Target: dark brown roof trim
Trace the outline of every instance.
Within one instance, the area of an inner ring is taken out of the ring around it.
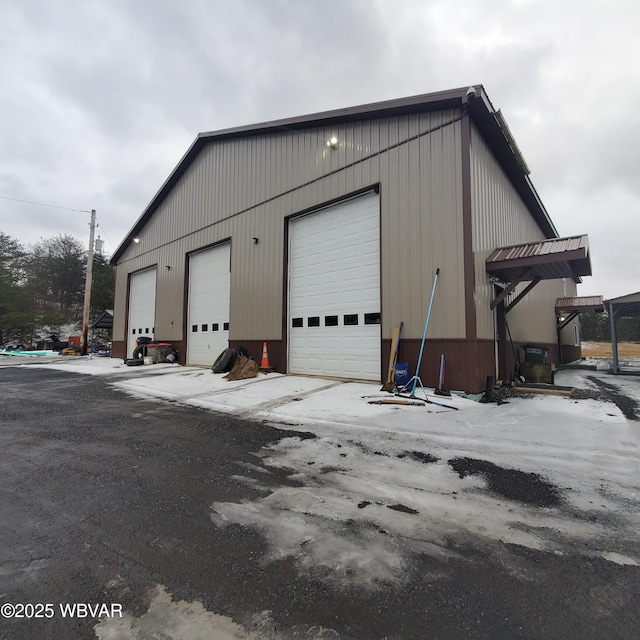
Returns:
[[[512,139],[501,125],[482,85],[475,85],[476,98],[471,101],[467,101],[467,87],[318,113],[199,134],[112,256],[110,264],[116,264],[134,237],[138,235],[147,222],[187,169],[204,145],[221,140],[259,135],[281,131],[292,131],[358,121],[367,119],[393,117],[416,113],[465,108],[492,150],[500,164],[546,237],[557,237],[557,232],[529,179],[521,161],[511,143]]]

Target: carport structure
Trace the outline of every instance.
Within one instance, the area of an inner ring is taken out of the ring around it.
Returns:
[[[612,373],[617,374],[621,373],[619,362],[618,351],[617,322],[620,317],[640,317],[640,292],[634,293],[604,301],[609,314],[611,325],[611,335],[613,362],[612,365]]]
[[[591,267],[588,240],[586,235],[561,238],[553,238],[541,241],[498,248],[485,260],[486,271],[493,278],[496,294],[491,304],[491,309],[496,311],[496,324],[498,336],[498,376],[504,380],[509,379],[508,352],[507,342],[510,337],[506,316],[541,280],[569,278],[577,282],[581,282],[581,277],[591,275]],[[516,296],[507,302],[507,298],[512,292]],[[518,363],[514,362],[514,371]]]
[[[100,329],[107,329],[111,331],[113,327],[113,313],[114,313],[112,309],[105,309],[103,312],[90,327],[91,330]]]

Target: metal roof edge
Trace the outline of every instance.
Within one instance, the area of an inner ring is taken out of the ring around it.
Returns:
[[[252,135],[273,131],[302,129],[320,126],[324,124],[357,121],[374,114],[379,117],[384,117],[427,110],[431,111],[440,109],[461,107],[466,98],[466,94],[468,87],[460,88],[371,103],[275,120],[201,133],[199,137],[208,138],[223,138]]]
[[[494,108],[483,87],[481,86],[480,100],[476,99],[467,103],[467,110],[483,137],[489,145],[507,176],[524,202],[540,228],[548,239],[560,236],[529,176],[529,169],[519,148],[510,132],[503,114]]]
[[[110,264],[115,265],[133,239],[141,229],[204,145],[211,141],[262,134],[275,131],[300,129],[314,127],[329,123],[356,121],[373,114],[382,117],[420,111],[439,109],[461,107],[466,97],[467,87],[372,103],[270,121],[207,132],[200,132],[194,141],[149,203],[111,257]],[[479,90],[484,93],[482,85],[478,85]]]
[[[615,304],[634,303],[640,302],[640,291],[635,293],[627,294],[626,295],[610,299],[603,301],[607,304],[611,303]]]
[[[179,178],[185,171],[197,154],[203,145],[201,138],[202,134],[199,134],[182,157],[131,228],[125,237],[114,252],[109,261],[110,265],[115,266],[118,260],[122,255],[132,240],[144,226],[155,210],[166,196],[171,190]]]
[[[573,240],[580,240],[580,249],[584,248],[588,254],[589,250],[588,234],[577,234],[569,236],[549,238],[542,240],[531,241],[512,245],[508,245],[494,249],[491,254],[487,257],[486,262],[491,261],[491,258],[499,252],[508,249],[517,249],[517,248],[544,244],[547,242],[559,242]]]
[[[188,149],[139,217],[111,257],[110,264],[116,265],[121,256],[186,170],[204,145],[212,141],[263,134],[276,131],[301,129],[320,126],[331,123],[351,122],[371,117],[383,117],[450,108],[465,108],[494,153],[500,164],[546,237],[555,239],[559,235],[529,178],[526,166],[517,154],[498,118],[495,110],[482,84],[472,85],[477,92],[474,100],[467,100],[468,87],[454,89],[321,112],[214,131],[199,133]]]

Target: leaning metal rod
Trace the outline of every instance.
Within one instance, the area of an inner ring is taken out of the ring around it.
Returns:
[[[454,410],[459,410],[459,408],[457,407],[442,403],[431,400],[427,397],[426,392],[420,380],[420,385],[423,390],[425,394],[425,398],[421,398],[417,396],[413,395],[402,395],[402,393],[396,393],[396,397],[405,398],[418,400],[427,404],[431,404],[442,407]]]
[[[426,319],[423,334],[419,355],[414,382],[411,394],[411,398],[415,396],[415,392],[420,371],[421,362],[429,323],[437,281],[439,273],[439,268],[437,268],[435,274]]]

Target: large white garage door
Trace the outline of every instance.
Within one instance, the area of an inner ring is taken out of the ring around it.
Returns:
[[[381,364],[379,200],[378,194],[369,194],[291,221],[289,231],[290,246],[289,250],[288,371],[294,373],[380,381]]]
[[[187,364],[211,366],[221,352],[229,346],[230,264],[230,244],[226,243],[191,255],[189,269],[189,294],[187,330],[188,334],[187,349]]]
[[[136,340],[141,336],[154,337],[156,291],[156,267],[130,275],[129,299],[128,335],[127,342],[127,358],[131,358],[136,345]]]

